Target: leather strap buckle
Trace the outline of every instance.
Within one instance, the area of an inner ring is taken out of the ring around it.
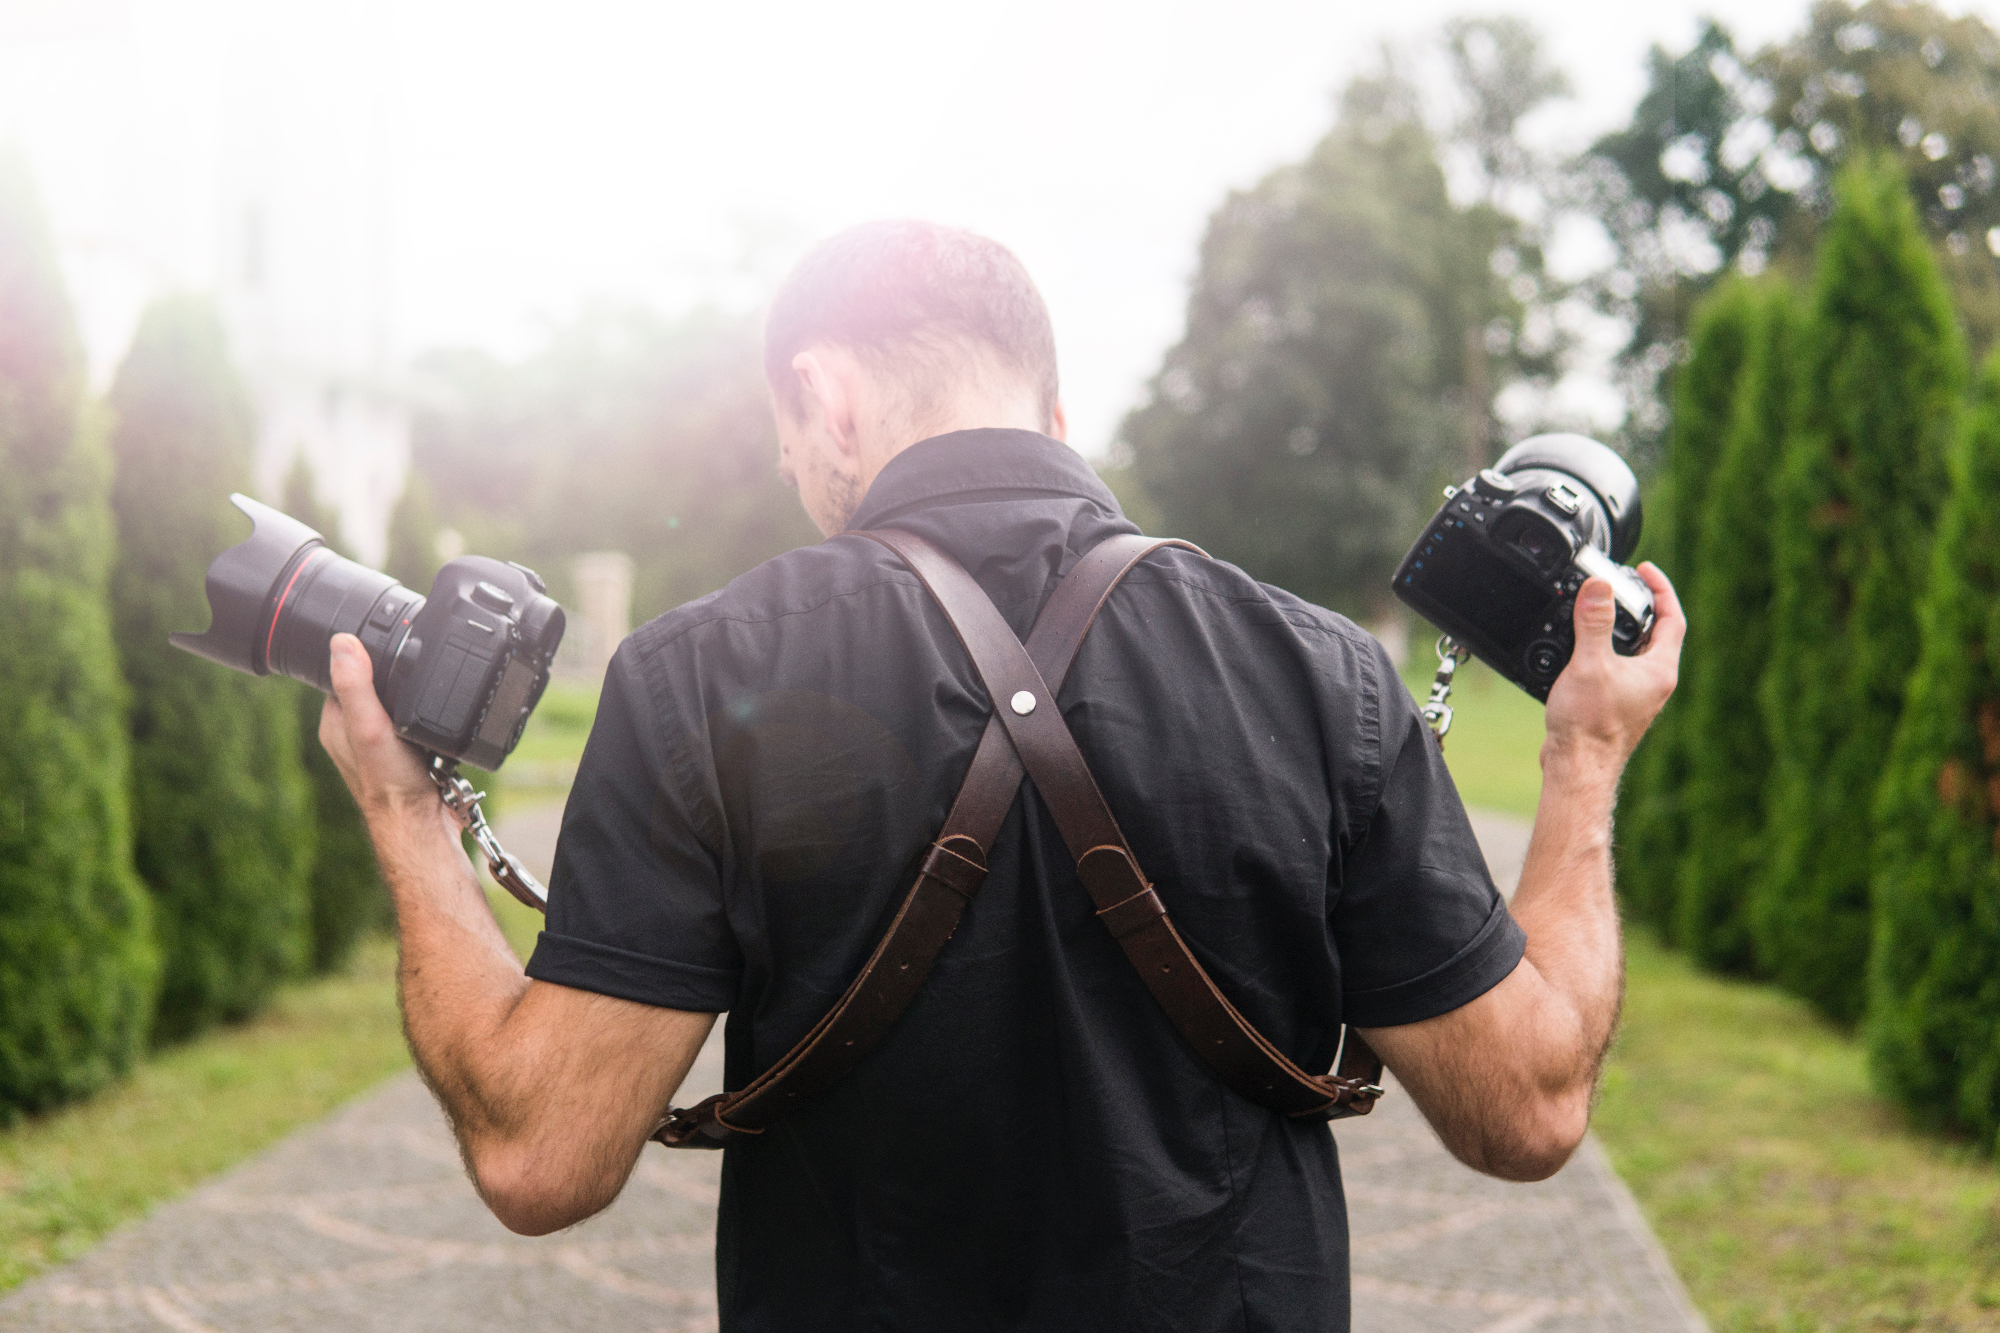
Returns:
[[[716,1094],[689,1108],[672,1108],[650,1138],[670,1148],[693,1149],[719,1149],[762,1133],[762,1131],[731,1126],[721,1119],[720,1109],[730,1094]]]
[[[1329,1120],[1362,1116],[1371,1113],[1376,1103],[1387,1092],[1382,1086],[1357,1078],[1328,1074],[1315,1080],[1333,1096],[1324,1106],[1292,1114],[1289,1118]]]

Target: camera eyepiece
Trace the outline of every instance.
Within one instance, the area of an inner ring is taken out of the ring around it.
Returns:
[[[1630,467],[1615,452],[1597,441],[1576,434],[1552,433],[1530,437],[1507,449],[1492,470],[1509,477],[1519,493],[1538,489],[1552,506],[1592,527],[1596,524],[1582,516],[1589,514],[1604,525],[1601,549],[1617,564],[1628,560],[1638,545],[1643,519],[1639,485]]]
[[[430,751],[490,770],[504,761],[543,690],[565,626],[564,614],[530,569],[477,556],[459,557],[442,568],[428,598],[329,549],[320,534],[291,517],[239,494],[229,497],[253,521],[250,537],[215,557],[205,580],[213,620],[207,632],[171,634],[172,644],[235,670],[257,675],[284,674],[330,693],[330,638],[337,633],[355,633],[371,655],[376,690],[403,738]]]

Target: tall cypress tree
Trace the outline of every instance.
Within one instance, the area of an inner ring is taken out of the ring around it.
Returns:
[[[368,832],[341,775],[317,738],[325,695],[305,684],[290,682],[297,708],[302,760],[313,792],[317,841],[310,882],[312,962],[315,971],[331,971],[343,964],[364,932],[388,923],[388,899],[380,881]],[[318,501],[311,465],[301,453],[286,479],[283,509],[320,533],[338,547],[338,515]]]
[[[1664,473],[1649,500],[1648,556],[1667,570],[1685,604],[1695,596],[1701,578],[1697,555],[1699,526],[1756,327],[1758,302],[1748,285],[1740,279],[1725,283],[1699,305],[1692,319],[1689,359],[1677,377]],[[1630,915],[1654,925],[1672,940],[1677,922],[1674,904],[1677,869],[1686,844],[1683,792],[1689,762],[1685,694],[1695,667],[1704,630],[1697,622],[1690,630],[1690,653],[1683,657],[1680,696],[1661,713],[1635,755],[1621,790],[1617,824],[1618,885]]]
[[[1952,460],[1952,491],[1933,556],[1930,584],[1921,609],[1922,647],[1878,800],[1874,878],[1875,934],[1870,970],[1869,1049],[1877,1084],[1928,1120],[1970,1129],[1991,1146],[2000,1130],[2000,780],[2000,526],[1993,511],[2000,500],[2000,354],[1985,365],[1974,404]]]
[[[204,573],[211,556],[245,535],[226,495],[248,484],[252,427],[250,404],[226,357],[221,327],[206,302],[183,296],[161,300],[146,311],[108,397],[118,417],[112,435],[116,467],[113,497],[122,545],[112,584],[118,649],[132,690],[133,794],[136,863],[154,898],[165,969],[157,1034],[179,1038],[215,1021],[248,1015],[305,959],[313,829],[310,793],[298,760],[296,704],[287,688],[226,670],[168,645],[168,633],[207,624]]]
[[[1697,591],[1688,603],[1694,627],[1683,656],[1680,724],[1686,768],[1682,805],[1685,841],[1675,888],[1676,939],[1699,961],[1719,970],[1748,971],[1753,960],[1746,909],[1750,888],[1762,872],[1765,797],[1773,758],[1757,692],[1770,652],[1772,595],[1772,491],[1786,436],[1793,390],[1794,318],[1790,291],[1774,279],[1745,290],[1751,317],[1748,353],[1695,544]]]
[[[1783,985],[1842,1021],[1860,1016],[1869,940],[1870,811],[1917,651],[1916,602],[1928,573],[1931,538],[1946,490],[1945,460],[1964,377],[1964,351],[1953,311],[1898,166],[1864,157],[1842,172],[1820,253],[1810,314],[1802,330],[1798,395],[1774,501],[1775,616],[1762,697],[1774,753],[1766,871],[1752,895],[1751,922],[1759,963]]]
[[[124,1070],[143,1047],[159,972],[145,896],[132,869],[120,681],[104,595],[113,535],[106,498],[108,467],[100,431],[83,417],[85,366],[51,243],[25,164],[16,150],[0,147],[0,965],[0,1119],[90,1091]]]

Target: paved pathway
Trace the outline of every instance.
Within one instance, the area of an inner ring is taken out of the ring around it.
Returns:
[[[0,1300],[0,1330],[178,1333],[348,1333],[499,1333],[513,1329],[589,1328],[607,1333],[664,1333],[715,1328],[711,1247],[719,1158],[649,1147],[623,1197],[602,1215],[554,1238],[514,1238],[485,1212],[466,1181],[441,1115],[414,1075],[404,1075],[112,1238],[87,1255]],[[1404,1096],[1390,1096],[1372,1117],[1338,1126],[1352,1219],[1355,1327],[1361,1333],[1687,1333],[1702,1328],[1643,1221],[1593,1141],[1549,1183],[1509,1186],[1474,1174],[1450,1160]],[[1511,890],[1527,835],[1520,821],[1484,815],[1474,821],[1500,881]],[[719,1089],[720,1043],[713,1040],[696,1065],[684,1100]],[[523,818],[509,829],[525,848],[552,835],[552,821]]]

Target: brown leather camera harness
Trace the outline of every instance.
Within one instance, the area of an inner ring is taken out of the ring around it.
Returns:
[[[1368,1113],[1380,1095],[1381,1062],[1349,1028],[1333,1074],[1309,1075],[1277,1049],[1230,1003],[1190,952],[1129,849],[1054,701],[1079,645],[1113,588],[1146,554],[1166,546],[1197,547],[1133,534],[1110,538],[1085,555],[1052,594],[1024,646],[971,576],[952,557],[912,533],[886,529],[861,533],[887,547],[913,571],[942,608],[995,705],[959,793],[889,929],[841,999],[791,1051],[746,1087],[669,1113],[653,1137],[670,1147],[715,1148],[750,1138],[848,1073],[909,1006],[986,875],[987,855],[1026,772],[1047,804],[1100,917],[1191,1050],[1230,1088],[1257,1103],[1294,1118],[1327,1120]]]
[[[1382,1062],[1352,1028],[1345,1029],[1333,1073],[1309,1075],[1270,1043],[1225,997],[1185,945],[1128,846],[1054,700],[1081,643],[1111,592],[1142,558],[1167,545],[1206,554],[1189,543],[1130,534],[1113,537],[1089,551],[1055,589],[1023,645],[973,578],[951,556],[913,533],[886,529],[858,533],[887,547],[911,569],[941,607],[995,705],[960,790],[889,929],[839,1001],[784,1057],[744,1088],[668,1112],[652,1137],[669,1147],[714,1149],[755,1138],[778,1118],[844,1077],[890,1029],[915,997],[986,875],[987,856],[1026,773],[1048,806],[1099,916],[1192,1052],[1225,1084],[1247,1099],[1292,1118],[1328,1120],[1368,1114],[1381,1095]],[[441,762],[431,772],[446,803],[476,837],[497,882],[529,906],[546,911],[546,891],[493,837],[478,807],[483,795]]]

